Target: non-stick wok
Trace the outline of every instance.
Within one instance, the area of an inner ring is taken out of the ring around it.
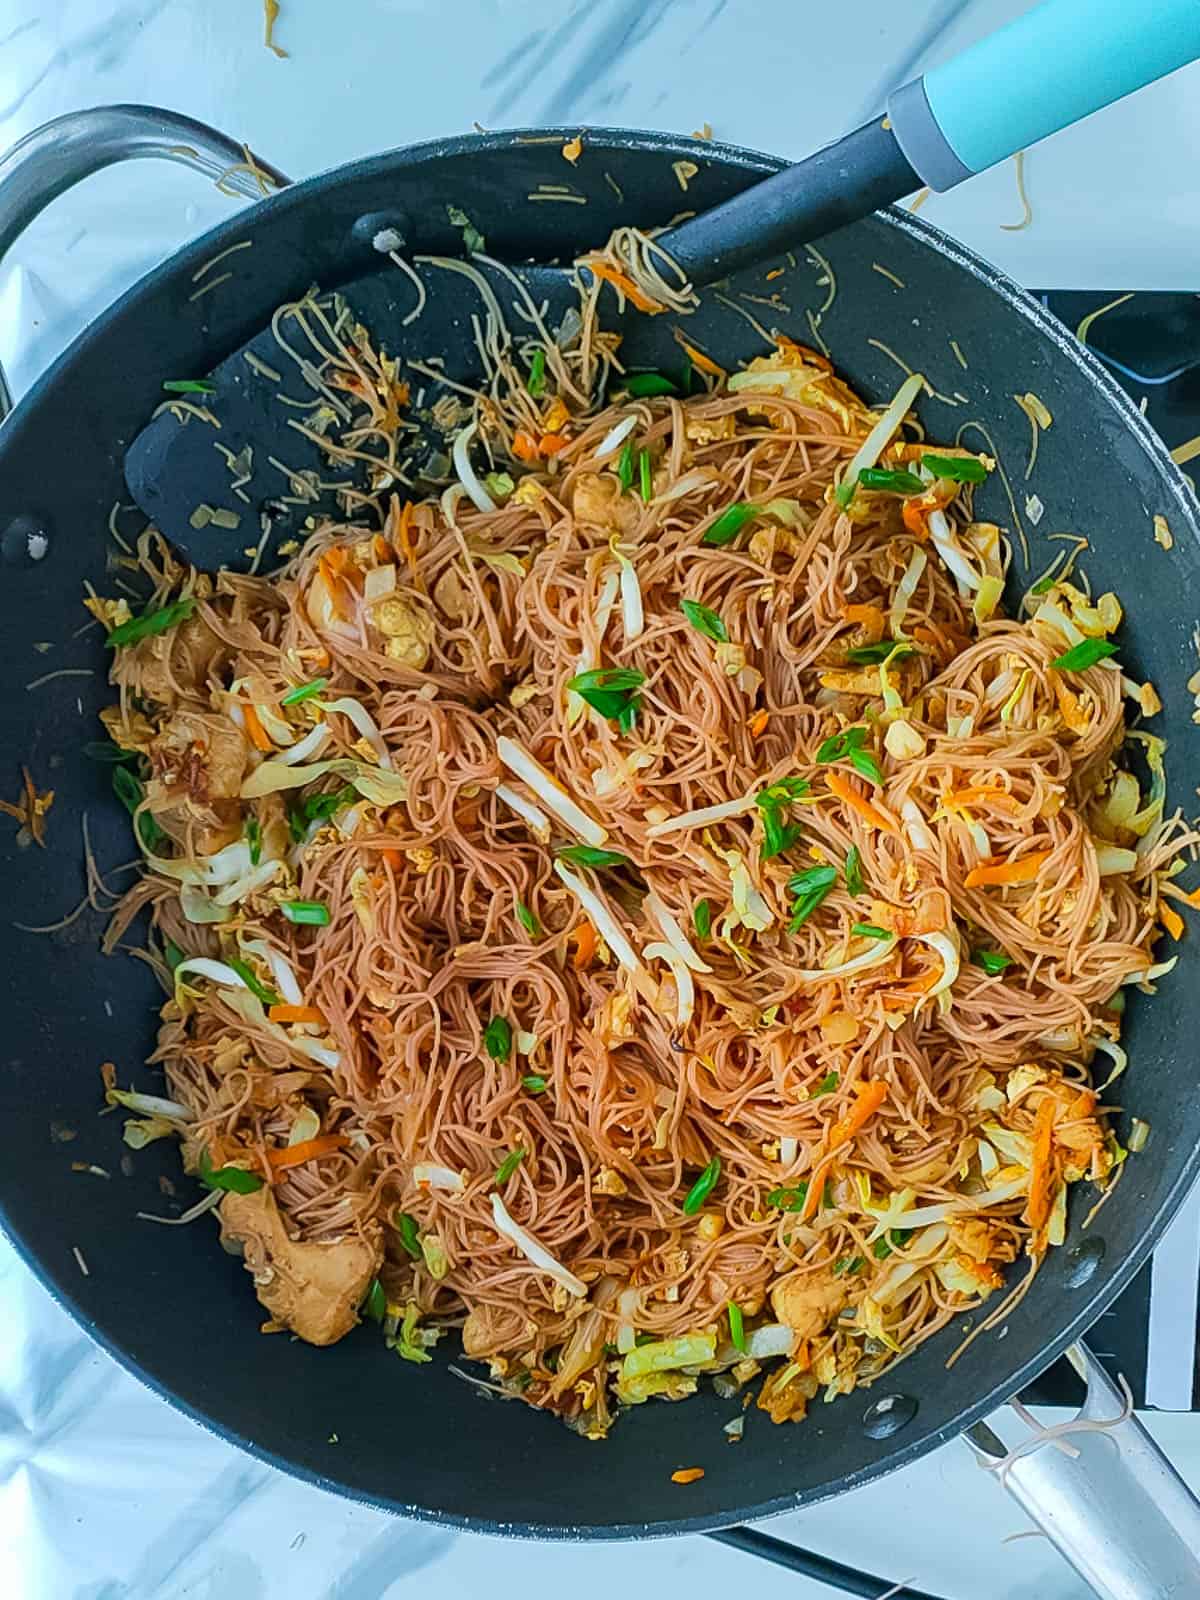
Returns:
[[[0,705],[4,786],[15,789],[21,764],[54,796],[47,849],[19,848],[3,829],[5,927],[0,931],[3,1049],[0,1077],[0,1215],[24,1256],[81,1324],[126,1366],[188,1414],[265,1459],[324,1487],[415,1517],[496,1533],[603,1540],[710,1530],[809,1504],[898,1467],[975,1424],[1074,1344],[1139,1269],[1200,1167],[1200,1108],[1194,1065],[1200,1018],[1196,940],[1180,945],[1178,967],[1154,998],[1130,990],[1120,1133],[1134,1112],[1152,1125],[1150,1142],[1086,1232],[1087,1195],[1075,1194],[1066,1246],[1053,1251],[1001,1337],[983,1336],[947,1371],[963,1328],[949,1327],[872,1388],[817,1407],[801,1426],[774,1427],[753,1412],[740,1446],[725,1443],[729,1405],[712,1394],[631,1411],[602,1445],[584,1443],[548,1416],[486,1399],[439,1360],[421,1369],[398,1362],[369,1327],[326,1350],[259,1336],[262,1312],[240,1265],[222,1252],[210,1222],[175,1230],[134,1220],[165,1207],[160,1178],[194,1199],[169,1140],[140,1151],[124,1174],[119,1119],[98,1120],[101,1062],[147,1090],[159,990],[144,964],[97,949],[104,918],[90,910],[59,932],[37,936],[11,925],[53,923],[83,893],[82,819],[102,868],[129,860],[131,833],[103,769],[83,753],[107,700],[105,651],[96,631],[80,633],[84,582],[105,590],[109,508],[125,498],[123,455],[161,398],[163,378],[205,373],[259,331],[280,302],[383,272],[400,277],[371,243],[381,228],[398,227],[407,252],[457,253],[462,244],[446,206],[461,207],[503,260],[568,260],[622,223],[665,224],[682,203],[672,163],[695,162],[686,207],[702,210],[732,196],[782,164],[739,148],[645,133],[589,129],[582,161],[568,170],[559,151],[570,130],[469,136],[394,151],[271,193],[153,271],[96,320],[22,400],[0,428],[0,521],[7,690]],[[761,266],[731,280],[727,300],[808,343],[808,312],[827,305],[818,329],[848,381],[876,401],[897,387],[895,356],[923,371],[946,400],[924,399],[917,410],[934,438],[979,421],[1008,472],[1013,502],[997,480],[979,497],[983,514],[1028,534],[1037,571],[1058,551],[1048,533],[1087,534],[1086,566],[1097,587],[1117,589],[1126,608],[1122,659],[1161,690],[1171,792],[1187,803],[1200,779],[1187,679],[1197,665],[1191,636],[1200,603],[1200,509],[1159,440],[1086,349],[1021,289],[918,217],[891,210],[820,240],[821,262],[800,251],[766,287]],[[242,156],[211,130],[163,113],[121,107],[59,120],[0,168],[0,249],[45,200],[106,160],[153,153],[216,173]],[[1132,1481],[1103,1487],[1109,1514],[1158,1499],[1162,1521],[1134,1562],[1183,1561],[1167,1524],[1189,1508],[1151,1459],[1152,1494]],[[761,335],[731,304],[708,296],[687,333],[729,364],[763,351]],[[433,354],[457,338],[434,293],[420,322],[380,334],[394,353]],[[1052,415],[1027,484],[1030,424],[1011,397],[1033,391]],[[663,360],[663,329],[642,318],[626,326],[632,364]],[[219,290],[193,299],[197,269],[246,238]],[[528,203],[529,193],[566,182],[587,204]],[[71,1172],[74,1160],[97,1161],[115,1175],[107,1184]],[[705,1478],[681,1488],[671,1472],[699,1464]],[[26,691],[24,685],[58,669],[87,669]],[[1154,542],[1154,517],[1167,518],[1172,548]],[[738,298],[739,291],[779,298],[768,309]],[[1024,508],[1034,493],[1045,509],[1037,524]],[[1119,1449],[1136,1469],[1140,1443]],[[1055,1536],[1080,1546],[1077,1526]]]

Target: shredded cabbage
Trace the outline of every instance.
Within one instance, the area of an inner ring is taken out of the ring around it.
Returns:
[[[368,801],[381,806],[389,806],[406,800],[408,792],[407,779],[403,774],[384,770],[353,759],[339,758],[300,766],[290,766],[284,759],[266,761],[249,774],[241,789],[241,798],[255,798],[268,794],[303,787],[328,774],[344,777]]]
[[[344,715],[349,719],[359,733],[371,746],[381,767],[390,769],[391,759],[379,728],[375,720],[360,701],[350,696],[343,696],[331,701],[317,701],[318,708],[326,713],[335,712]]]
[[[717,1336],[713,1333],[694,1333],[641,1345],[630,1352],[622,1359],[621,1382],[643,1377],[649,1374],[687,1367],[701,1366],[713,1360],[716,1353]]]
[[[510,1240],[532,1264],[548,1274],[571,1294],[580,1299],[587,1297],[587,1286],[564,1266],[529,1233],[513,1220],[499,1195],[493,1192],[491,1199],[494,1224],[499,1233]]]

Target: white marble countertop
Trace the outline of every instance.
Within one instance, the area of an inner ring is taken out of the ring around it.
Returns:
[[[123,101],[163,104],[223,127],[296,178],[395,145],[471,128],[576,122],[691,130],[708,121],[721,139],[797,157],[875,112],[889,88],[1027,6],[1025,0],[864,0],[820,11],[792,0],[446,0],[360,0],[350,6],[283,0],[276,35],[286,60],[264,49],[258,0],[0,0],[0,150],[46,119],[86,105]],[[770,1575],[704,1540],[581,1549],[501,1543],[399,1522],[297,1483],[247,1458],[169,1409],[91,1345],[0,1241],[0,1302],[7,1312],[0,1352],[0,1590],[18,1600],[327,1600],[476,1596],[677,1592],[702,1600],[762,1581],[801,1597],[829,1592],[803,1579]],[[1020,217],[1011,164],[929,203],[925,214],[1030,286],[1200,289],[1200,69],[1192,68],[1046,143],[1026,161],[1034,224],[1019,233],[1000,228]],[[0,266],[0,355],[18,395],[99,309],[150,265],[226,213],[230,204],[199,178],[146,162],[104,174],[51,207]],[[896,1578],[975,1600],[1071,1600],[1086,1593],[1042,1538],[1002,1543],[1023,1519],[957,1444],[878,1484],[771,1526],[773,1531]],[[1149,1425],[1193,1482],[1200,1477],[1200,1422],[1160,1412]]]

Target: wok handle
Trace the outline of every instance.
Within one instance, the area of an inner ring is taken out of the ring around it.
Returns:
[[[220,182],[231,192],[254,200],[290,182],[280,171],[249,152],[248,148],[205,124],[184,115],[149,106],[119,105],[97,107],[63,115],[29,132],[0,157],[0,260],[26,227],[52,201],[92,173],[125,160],[151,157],[177,162]],[[13,403],[0,367],[0,421]]]
[[[1070,1432],[1061,1442],[1071,1447],[1071,1455],[1047,1441],[1012,1463],[1002,1475],[1003,1485],[1102,1600],[1161,1600],[1168,1596],[1200,1596],[1200,1504],[1140,1422],[1132,1414],[1102,1430]],[[1123,1414],[1125,1398],[1084,1345],[1076,1343],[1066,1354],[1088,1387],[1078,1420],[1104,1423]],[[983,1465],[995,1469],[1009,1452],[987,1423],[977,1423],[964,1435]]]

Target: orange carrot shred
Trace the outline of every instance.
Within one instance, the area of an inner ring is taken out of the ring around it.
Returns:
[[[765,709],[760,709],[749,719],[747,726],[752,738],[757,739],[765,732],[770,720],[770,713]]]
[[[881,1080],[869,1080],[858,1085],[856,1102],[849,1112],[832,1127],[830,1134],[830,1148],[836,1147],[854,1136],[878,1109],[887,1095],[887,1084]]]
[[[900,830],[895,820],[891,815],[875,805],[860,793],[849,780],[835,770],[826,774],[829,787],[838,798],[858,812],[870,825],[897,837]]]
[[[585,919],[570,933],[570,940],[576,947],[572,962],[575,971],[583,971],[591,964],[596,952],[596,932],[591,922]]]
[[[255,748],[263,752],[270,752],[273,748],[273,744],[265,729],[253,704],[245,703],[242,708],[247,732]]]
[[[281,1149],[271,1149],[266,1152],[268,1164],[273,1171],[281,1171],[344,1149],[349,1142],[345,1135],[332,1134],[318,1136]]]
[[[1169,934],[1176,941],[1181,940],[1185,932],[1183,918],[1172,908],[1164,904],[1160,904],[1158,911],[1159,918]]]
[[[693,366],[706,373],[719,379],[723,379],[727,376],[725,369],[694,346],[675,329],[674,336],[676,340],[687,355]]]
[[[860,625],[868,630],[869,638],[864,642],[875,643],[882,638],[885,625],[885,619],[881,608],[873,603],[856,604],[842,607],[842,618],[847,622]]]
[[[530,434],[524,431],[517,431],[513,439],[513,452],[516,457],[524,462],[531,463],[539,459],[538,441]]]
[[[617,268],[602,260],[587,258],[579,264],[586,266],[594,276],[607,282],[620,291],[639,310],[650,315],[655,315],[666,309],[644,293],[630,277]]]
[[[1047,1093],[1040,1103],[1035,1120],[1026,1217],[1031,1227],[1040,1228],[1049,1217],[1051,1206],[1050,1168],[1053,1144],[1053,1131],[1056,1105],[1054,1095]]]
[[[322,1012],[317,1008],[305,1005],[280,1004],[270,1006],[267,1012],[268,1020],[278,1023],[312,1023],[324,1025],[326,1020]]]
[[[979,887],[1027,884],[1035,880],[1041,867],[1052,854],[1052,850],[1042,850],[1025,855],[1014,861],[990,861],[970,870],[964,880],[964,886],[969,889]]]
[[[676,1470],[671,1475],[671,1482],[685,1485],[702,1479],[705,1475],[705,1469],[698,1467]]]
[[[381,850],[381,855],[385,863],[394,871],[402,871],[403,863],[403,856],[399,849],[388,847]]]
[[[559,453],[571,442],[568,436],[560,433],[544,434],[538,441],[537,450],[542,456],[547,457]]]

